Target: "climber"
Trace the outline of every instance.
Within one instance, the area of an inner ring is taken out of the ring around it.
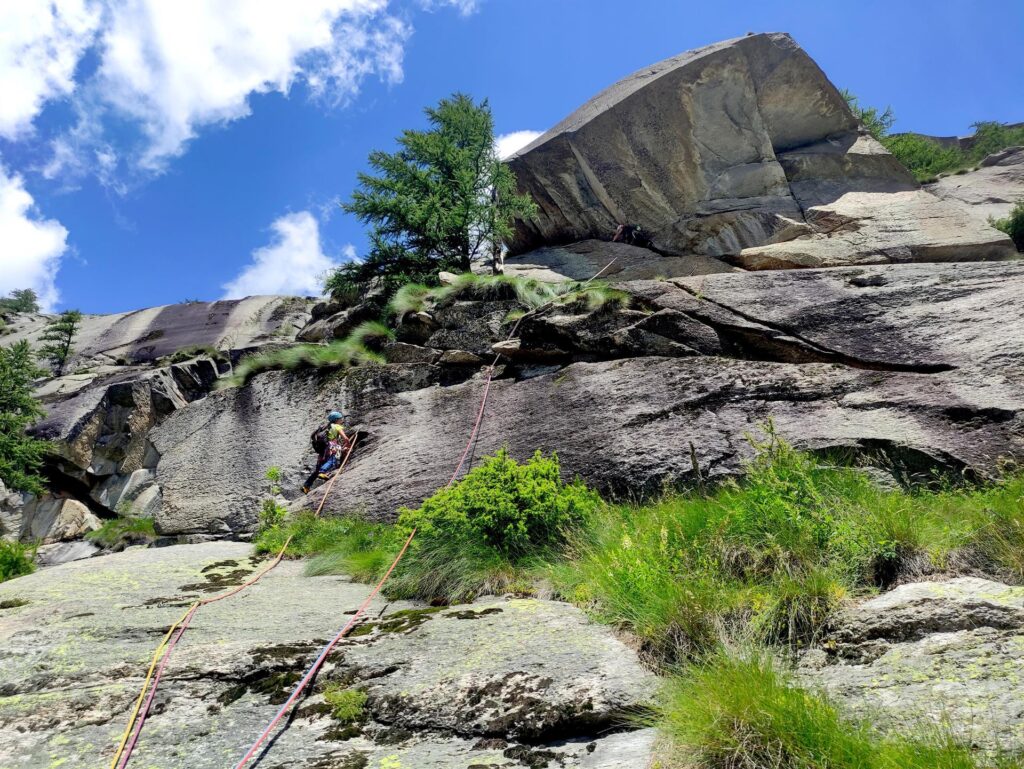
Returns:
[[[318,479],[327,479],[330,472],[338,467],[349,448],[350,440],[343,427],[344,415],[338,411],[331,411],[327,417],[327,424],[320,427],[312,433],[310,438],[312,446],[317,455],[316,466],[302,487],[302,492],[308,494],[314,482]]]
[[[629,245],[646,248],[652,248],[652,241],[649,235],[644,231],[640,225],[619,224],[613,236],[612,242],[623,242]]]

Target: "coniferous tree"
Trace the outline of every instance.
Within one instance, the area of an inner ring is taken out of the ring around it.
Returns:
[[[46,343],[40,347],[38,354],[40,358],[49,362],[56,376],[62,375],[64,367],[74,351],[73,342],[81,321],[82,315],[78,310],[68,310],[51,320],[40,337],[40,341]]]
[[[35,291],[30,289],[18,289],[11,291],[7,297],[0,299],[0,311],[5,311],[19,313],[30,313],[39,311],[38,297]]]
[[[0,347],[0,479],[8,489],[40,494],[43,488],[38,473],[45,450],[45,442],[26,435],[25,429],[44,413],[32,395],[32,380],[44,373],[37,368],[32,351],[27,341],[21,341],[10,347]]]
[[[425,110],[430,126],[428,130],[407,130],[398,138],[398,152],[373,151],[368,160],[373,172],[358,175],[358,187],[343,208],[369,226],[370,253],[362,262],[347,264],[327,277],[325,289],[336,295],[380,277],[390,291],[407,282],[435,283],[438,270],[468,271],[474,261],[492,256],[498,245],[512,234],[513,219],[532,217],[535,207],[528,196],[517,194],[514,175],[498,156],[494,141],[493,118],[486,99],[478,104],[466,95],[457,93]]]

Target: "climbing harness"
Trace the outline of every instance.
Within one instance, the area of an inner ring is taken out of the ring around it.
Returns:
[[[133,708],[126,728],[110,765],[110,769],[126,769],[139,738],[155,696],[160,679],[175,647],[188,628],[199,608],[234,595],[257,582],[280,563],[293,537],[289,536],[271,563],[251,579],[219,595],[194,601],[180,618],[170,627],[155,651],[150,663],[142,688]],[[259,749],[318,672],[335,646],[350,632],[382,588],[407,551],[417,531],[414,527],[386,572],[349,620],[325,646],[303,676],[289,697],[235,767],[241,769],[254,757]],[[478,436],[483,419],[496,366],[501,357],[499,352],[488,367],[480,404],[475,421],[464,449],[446,487],[451,487],[457,479]],[[338,476],[344,471],[358,439],[353,436],[341,465],[325,485],[315,516],[319,516]],[[524,319],[548,310],[554,303],[553,299],[523,315],[516,321],[506,339],[512,339]],[[583,284],[584,289],[614,264],[615,258]]]

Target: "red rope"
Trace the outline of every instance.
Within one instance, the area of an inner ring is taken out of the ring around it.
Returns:
[[[378,593],[404,555],[416,533],[414,528],[409,535],[400,551],[385,574],[346,624],[322,650],[287,700],[241,760],[236,764],[236,769],[240,769],[251,759],[291,706],[298,698],[323,664],[334,647],[352,628]]]
[[[242,769],[256,753],[322,666],[330,652],[353,627],[379,592],[407,551],[417,531],[413,529],[387,571],[347,623],[323,649],[304,675],[289,697],[237,765],[235,769]],[[481,426],[495,367],[489,366],[481,401],[473,427],[457,466],[445,488],[451,487],[463,466]]]
[[[247,581],[231,589],[217,595],[196,601],[192,609],[188,612],[166,648],[156,673],[150,685],[151,687],[142,710],[138,713],[133,735],[128,743],[124,747],[116,765],[118,769],[126,768],[140,736],[164,670],[174,648],[190,624],[197,610],[201,607],[230,597],[261,580],[266,574],[280,564],[293,537],[289,536],[271,563]],[[318,517],[338,475],[345,469],[356,443],[354,436],[338,470],[332,478],[316,512]]]

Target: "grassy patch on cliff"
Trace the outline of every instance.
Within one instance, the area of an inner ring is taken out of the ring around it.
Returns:
[[[859,470],[826,466],[770,433],[741,483],[727,483],[711,493],[670,494],[652,505],[602,507],[591,526],[576,536],[570,559],[552,568],[559,592],[605,621],[632,631],[643,640],[655,660],[695,659],[716,649],[723,638],[799,647],[812,643],[845,596],[884,588],[902,576],[931,572],[977,569],[1014,581],[1024,580],[1024,475],[986,486],[911,492],[881,489]]]
[[[105,549],[122,549],[127,546],[137,544],[147,544],[157,538],[153,518],[121,517],[105,521],[98,530],[87,533],[85,538]]]
[[[575,306],[592,310],[605,306],[629,303],[629,295],[599,282],[572,282],[548,283],[529,278],[507,275],[478,275],[474,273],[458,274],[449,285],[434,287],[418,284],[407,284],[397,291],[386,308],[387,315],[399,320],[408,313],[421,311],[459,301],[488,301],[515,300],[527,310],[536,310],[547,305]]]
[[[983,766],[1020,767],[1020,763],[1009,759],[982,760],[937,730],[934,734],[880,736],[868,723],[845,717],[822,696],[799,686],[766,656],[754,654],[744,658],[718,653],[669,680],[662,691],[658,724],[664,738],[663,755],[660,765],[663,769],[742,769],[758,767],[781,769],[976,769]]]
[[[956,145],[944,145],[922,135],[911,133],[904,133],[880,137],[882,144],[910,170],[920,182],[932,182],[942,175],[963,173],[976,167],[988,155],[1016,145],[1024,144],[1024,127],[1010,127],[994,121],[973,123],[975,131],[975,142],[966,149]]]
[[[218,388],[242,386],[258,374],[266,371],[347,367],[369,363],[383,364],[386,360],[377,352],[383,342],[394,338],[394,332],[378,321],[368,321],[361,324],[346,338],[325,344],[304,344],[250,355],[242,359],[234,369],[232,375],[219,381]]]

